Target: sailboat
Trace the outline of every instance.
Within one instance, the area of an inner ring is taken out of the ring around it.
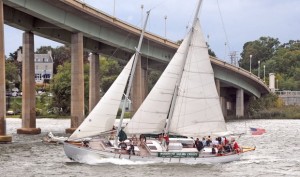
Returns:
[[[243,151],[236,152],[232,151],[224,152],[217,149],[218,145],[210,146],[205,146],[199,150],[195,145],[195,140],[192,138],[201,138],[207,136],[223,138],[231,133],[227,130],[214,80],[214,73],[209,59],[208,50],[205,40],[202,33],[198,15],[203,0],[199,0],[192,27],[163,73],[155,85],[132,118],[123,128],[122,125],[124,106],[116,135],[125,134],[125,138],[116,136],[113,141],[106,137],[111,136],[113,126],[117,112],[118,106],[122,98],[127,82],[129,82],[125,96],[125,101],[127,100],[131,85],[135,65],[133,64],[138,56],[148,16],[147,16],[137,50],[135,54],[130,60],[111,87],[89,115],[64,144],[64,150],[66,155],[71,159],[80,162],[84,161],[83,159],[92,157],[98,159],[108,158],[129,159],[132,161],[142,161],[176,163],[222,163],[235,161],[241,158]],[[118,146],[125,143],[134,149],[134,153],[130,153],[128,149]],[[161,137],[163,134],[165,138],[165,142]],[[140,136],[139,140],[135,137]],[[221,151],[216,153],[213,151]]]

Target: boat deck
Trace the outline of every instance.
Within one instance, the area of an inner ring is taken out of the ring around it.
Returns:
[[[103,151],[113,152],[117,154],[128,154],[128,149],[126,150],[120,150],[122,149],[118,147],[114,147],[111,142],[106,140],[100,139],[94,139],[94,140],[89,142],[88,146],[92,149]],[[139,156],[143,156],[144,157],[152,155],[150,153],[145,146],[145,145],[138,142],[137,145],[134,146],[135,150],[135,154]],[[83,146],[82,143],[71,143],[79,146]],[[128,147],[129,149],[129,146]]]

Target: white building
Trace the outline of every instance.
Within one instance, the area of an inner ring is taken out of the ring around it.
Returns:
[[[53,63],[52,52],[50,51],[49,50],[47,54],[36,54],[34,55],[35,63],[35,80],[36,84],[43,84],[44,82],[44,80],[48,80],[52,79],[53,75]],[[23,58],[23,56],[21,52],[21,50],[19,50],[18,53],[18,58],[17,60],[21,62]]]

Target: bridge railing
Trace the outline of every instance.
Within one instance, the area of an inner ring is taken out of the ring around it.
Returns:
[[[254,80],[264,87],[265,87],[266,90],[270,91],[270,90],[264,81],[260,78],[254,74],[242,68],[231,64],[219,59],[215,57],[210,57],[211,61],[215,64],[225,67],[227,67],[227,68],[232,70],[233,71],[238,72],[238,73],[243,75]]]

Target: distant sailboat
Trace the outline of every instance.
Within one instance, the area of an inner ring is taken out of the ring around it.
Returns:
[[[87,156],[92,156],[96,158],[105,158],[109,157],[118,158],[127,158],[134,161],[146,161],[180,163],[218,163],[235,161],[240,159],[242,152],[237,153],[231,150],[227,152],[212,153],[219,150],[216,146],[205,147],[200,149],[194,146],[195,140],[187,137],[203,137],[209,135],[213,137],[225,136],[231,134],[227,130],[221,108],[218,95],[215,84],[213,71],[208,54],[208,49],[203,36],[198,18],[198,14],[202,1],[200,0],[196,12],[192,28],[183,41],[178,50],[157,82],[140,107],[124,129],[124,130],[131,138],[124,142],[134,147],[135,155],[127,153],[128,151],[118,147],[116,141],[112,140],[107,140],[103,134],[110,131],[113,126],[117,111],[117,106],[120,101],[127,82],[132,64],[132,58],[115,82],[95,108],[69,139],[71,141],[64,142],[64,149],[67,156],[71,159],[76,161],[80,161]],[[169,135],[174,138],[166,138],[169,143],[167,147],[160,138],[151,138],[147,140],[136,140],[135,136],[142,135]],[[84,147],[72,142],[71,140],[86,138],[96,136],[89,140],[89,147]],[[121,130],[122,118],[118,128],[118,134]],[[228,145],[228,142],[218,147]]]

